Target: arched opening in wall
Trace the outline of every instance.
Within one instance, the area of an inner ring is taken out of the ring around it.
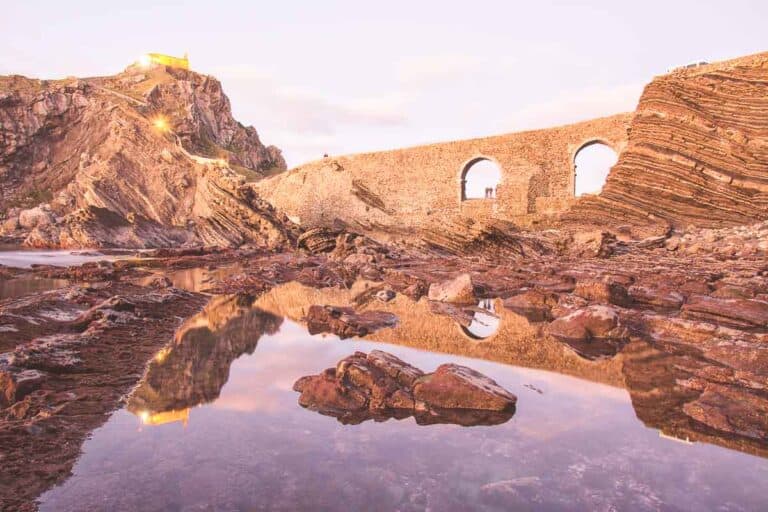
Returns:
[[[586,194],[595,194],[600,193],[609,173],[610,169],[616,164],[618,157],[615,151],[608,145],[599,141],[592,141],[583,145],[577,152],[574,159],[575,185],[574,193],[576,197]]]
[[[480,341],[489,337],[495,333],[498,329],[500,324],[500,319],[495,310],[494,301],[491,299],[481,299],[474,312],[471,323],[467,326],[460,326],[465,335],[474,340]]]
[[[501,180],[501,169],[497,163],[485,158],[478,158],[469,162],[465,167],[463,171],[461,180],[462,192],[461,196],[462,200],[475,199],[495,199],[498,185]]]

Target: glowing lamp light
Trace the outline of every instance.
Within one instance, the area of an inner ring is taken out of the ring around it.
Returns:
[[[150,415],[148,411],[145,410],[140,412],[139,416],[142,423],[145,424],[149,421],[150,417]]]
[[[168,122],[164,117],[160,116],[157,116],[152,122],[154,127],[158,130],[162,132],[167,132],[170,128]]]
[[[144,68],[148,68],[151,66],[152,62],[150,55],[146,54],[144,54],[139,58],[138,63],[140,67]]]

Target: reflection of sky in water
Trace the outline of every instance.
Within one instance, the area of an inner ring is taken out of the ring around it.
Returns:
[[[484,339],[492,335],[498,330],[500,323],[500,318],[495,313],[495,308],[494,301],[490,299],[483,299],[478,304],[478,308],[489,311],[491,314],[484,313],[479,311],[474,313],[473,320],[469,326],[465,327],[465,332],[472,337],[478,339]]]
[[[768,474],[768,461],[705,444],[684,445],[667,440],[638,422],[626,391],[562,375],[380,343],[307,335],[303,327],[286,320],[277,334],[262,337],[254,353],[236,359],[218,401],[191,409],[187,423],[176,421],[157,426],[142,426],[139,418],[125,411],[119,411],[84,444],[84,452],[69,480],[43,496],[43,511],[94,510],[425,510],[509,510],[513,509],[598,510],[712,509],[723,503],[733,508],[760,509]],[[300,408],[291,386],[300,376],[317,373],[356,350],[384,349],[429,372],[445,361],[465,364],[492,377],[519,397],[517,412],[509,422],[493,427],[417,426],[413,419],[345,426],[331,418]],[[541,389],[541,395],[525,385]]]
[[[35,264],[59,266],[64,266],[79,265],[91,261],[114,260],[119,258],[116,256],[110,256],[92,252],[75,251],[67,250],[0,250],[0,264],[13,267],[24,268],[28,268]]]

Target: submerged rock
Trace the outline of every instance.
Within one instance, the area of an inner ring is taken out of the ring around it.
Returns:
[[[317,375],[301,377],[294,385],[294,390],[300,393],[299,402],[301,406],[338,419],[341,423],[354,424],[371,419],[381,422],[391,418],[402,419],[414,415],[418,424],[452,423],[466,426],[500,424],[511,418],[515,411],[516,397],[504,389],[491,379],[469,368],[453,364],[442,365],[435,373],[425,375],[421,370],[386,352],[375,350],[368,354],[358,352],[340,361],[335,368],[330,368]]]
[[[380,329],[395,326],[397,322],[397,317],[391,313],[379,311],[365,311],[358,313],[352,308],[327,305],[314,305],[309,308],[306,318],[307,326],[310,334],[327,333],[334,333],[343,339],[351,337],[361,337]]]
[[[558,298],[557,294],[540,290],[528,290],[504,300],[504,307],[526,318],[531,322],[552,321],[552,308],[556,306],[558,302]]]

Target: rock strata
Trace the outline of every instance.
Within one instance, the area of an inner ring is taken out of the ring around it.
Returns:
[[[569,222],[617,227],[621,224],[637,226],[656,226],[662,232],[669,226],[681,228],[692,224],[708,228],[748,224],[768,218],[768,59],[767,52],[728,61],[675,72],[655,78],[644,90],[631,123],[628,145],[611,171],[600,195],[584,198],[565,216]],[[669,248],[674,249],[678,243],[670,243]]]
[[[149,71],[130,68],[114,76],[74,80],[34,80],[18,76],[0,77],[0,234],[25,239],[28,245],[39,247],[127,247],[144,248],[189,245],[239,246],[245,242],[274,248],[294,244],[298,231],[292,223],[260,198],[245,184],[286,167],[278,148],[263,146],[254,128],[243,126],[233,118],[229,102],[217,79],[202,74],[159,66]]]

